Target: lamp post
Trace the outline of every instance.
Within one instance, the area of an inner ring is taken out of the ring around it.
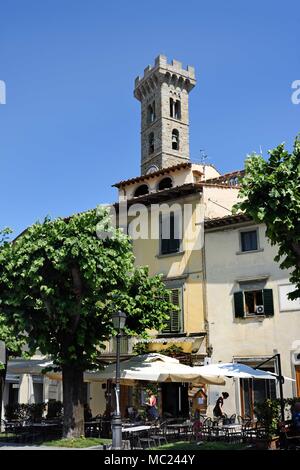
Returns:
[[[115,391],[116,405],[115,410],[112,421],[112,449],[114,450],[122,448],[122,425],[120,409],[120,340],[122,333],[123,328],[124,330],[126,319],[126,313],[119,311],[112,315],[112,320],[114,327],[117,331],[116,342],[116,378]]]

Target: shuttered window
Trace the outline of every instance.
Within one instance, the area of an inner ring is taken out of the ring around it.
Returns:
[[[274,310],[273,293],[272,289],[265,289],[258,291],[241,291],[234,293],[234,308],[235,318],[240,318],[257,315],[272,316],[274,315]]]
[[[274,316],[274,308],[273,297],[273,293],[272,289],[264,289],[263,292],[264,314],[265,313],[266,316]]]
[[[170,318],[167,322],[166,328],[162,331],[167,332],[181,332],[183,324],[182,319],[182,289],[177,288],[175,289],[170,289],[168,293],[169,298],[167,299],[174,305],[178,307],[178,309],[171,310],[170,313]]]
[[[168,254],[175,253],[180,251],[180,247],[181,241],[179,236],[181,232],[179,225],[181,219],[172,212],[167,216],[162,216],[160,219],[160,244],[161,254]]]
[[[234,294],[234,299],[235,317],[238,318],[243,318],[244,316],[244,297],[243,292],[237,292],[235,293]]]
[[[120,354],[128,354],[128,350],[129,346],[128,336],[121,336],[120,341]],[[116,353],[117,351],[117,341],[115,336],[113,339],[112,337],[111,351],[109,352]]]

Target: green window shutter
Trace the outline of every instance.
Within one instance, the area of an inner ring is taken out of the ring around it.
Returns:
[[[234,304],[235,314],[235,318],[243,318],[244,316],[244,295],[242,291],[234,293]]]
[[[170,319],[171,321],[171,331],[174,332],[179,332],[181,329],[181,312],[180,293],[181,293],[180,289],[172,289],[171,292],[171,301],[174,305],[179,307],[179,310],[175,310],[171,311]]]
[[[166,326],[163,331],[166,332],[180,332],[182,327],[182,317],[181,294],[181,289],[170,289],[168,292],[167,296],[167,300],[174,304],[174,305],[179,307],[179,310],[172,310],[169,312],[170,318],[166,322]]]
[[[274,316],[274,308],[273,297],[273,293],[272,289],[264,289],[263,292],[264,310],[265,315],[268,316]]]
[[[171,312],[169,312],[170,317],[168,318],[170,319],[166,320],[166,325],[163,331],[166,332],[170,332],[171,330]],[[166,293],[165,300],[169,302],[171,301],[171,291],[169,291]]]

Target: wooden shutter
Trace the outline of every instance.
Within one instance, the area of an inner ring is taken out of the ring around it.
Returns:
[[[179,224],[178,217],[172,211],[169,216],[164,216],[160,213],[160,244],[161,254],[168,254],[175,253],[180,251],[180,245],[181,241],[179,238],[175,238],[176,233],[177,235],[176,224]],[[170,224],[169,230],[169,234],[168,238],[163,238],[166,234],[163,229],[163,225],[165,222]],[[180,229],[179,232],[180,234]]]
[[[180,239],[175,237],[175,236],[179,234],[176,232],[180,231],[179,228],[178,223],[179,225],[178,215],[177,215],[173,212],[171,212],[170,217],[170,252],[174,253],[175,252],[179,252],[180,248]]]
[[[166,326],[164,330],[162,331],[169,332],[180,332],[182,327],[182,317],[181,294],[181,289],[170,289],[167,295],[169,295],[168,296],[167,300],[174,304],[174,305],[179,307],[179,310],[172,310],[169,312],[170,318],[166,322]]]
[[[165,328],[162,330],[165,332],[170,332],[171,330],[171,312],[169,312],[169,319],[165,321],[166,325]],[[169,302],[171,301],[171,291],[169,291],[166,293],[165,300]]]
[[[273,293],[272,289],[264,289],[263,292],[264,310],[265,315],[268,316],[274,316],[274,308],[273,297]]]
[[[297,393],[297,397],[299,397],[300,395],[300,366],[296,366],[295,371],[296,369],[296,377]]]
[[[160,250],[161,254],[166,254],[170,253],[170,237],[166,238],[163,238],[163,235],[165,235],[163,226],[165,218],[164,218],[162,214],[160,214],[160,221],[159,219],[160,225]]]
[[[234,304],[235,314],[235,318],[243,318],[244,316],[244,295],[242,291],[234,293]]]
[[[181,329],[181,313],[182,315],[181,309],[181,305],[180,298],[181,290],[179,289],[172,289],[171,292],[171,302],[176,306],[180,308],[177,310],[172,310],[171,313],[170,317],[171,323],[171,331],[174,332],[179,332]]]

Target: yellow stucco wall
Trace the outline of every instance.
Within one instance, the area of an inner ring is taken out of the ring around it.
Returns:
[[[92,413],[93,417],[99,414],[103,414],[105,410],[106,403],[105,394],[105,389],[101,386],[106,384],[98,382],[90,382],[89,385],[90,402],[89,403]]]
[[[202,250],[201,241],[195,246],[196,238],[201,236],[200,232],[204,228],[197,224],[200,220],[196,209],[199,205],[201,200],[201,194],[196,194],[194,196],[174,201],[182,208],[186,205],[190,205],[190,209],[192,217],[184,232],[181,252],[171,255],[160,255],[160,243],[159,239],[143,239],[133,240],[133,251],[136,261],[136,265],[149,266],[149,275],[162,274],[166,281],[181,278],[183,279],[183,292],[184,332],[189,333],[204,331],[203,300],[203,287]],[[150,234],[150,216],[149,214],[148,225]]]

